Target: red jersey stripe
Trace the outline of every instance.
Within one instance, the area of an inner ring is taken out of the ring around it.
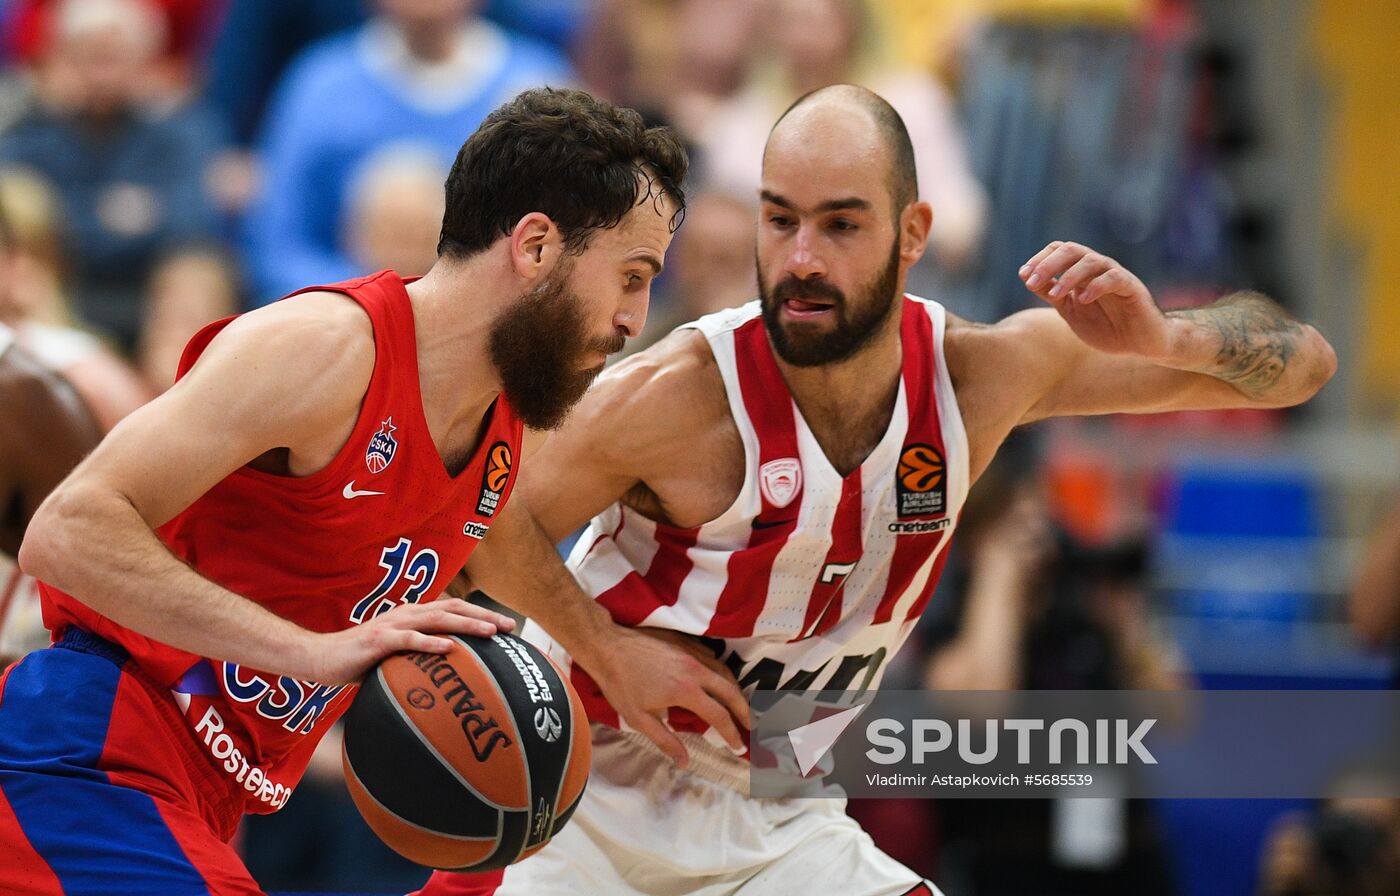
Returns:
[[[646,574],[630,573],[614,586],[598,596],[597,600],[607,609],[618,623],[628,625],[640,625],[657,607],[674,605],[678,601],[681,584],[694,566],[688,550],[696,544],[699,528],[679,529],[657,524],[656,531],[658,549]]]
[[[904,348],[903,375],[908,408],[908,431],[904,444],[927,444],[935,447],[940,457],[946,457],[934,385],[930,380],[936,368],[937,358],[943,347],[934,344],[932,321],[915,302],[905,300],[900,332]],[[886,587],[873,618],[873,623],[879,624],[891,621],[896,603],[931,554],[942,542],[930,543],[930,539],[904,536],[897,539]]]

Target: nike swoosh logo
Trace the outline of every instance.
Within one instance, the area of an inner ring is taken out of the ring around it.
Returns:
[[[354,480],[347,483],[343,490],[342,494],[344,498],[349,499],[363,496],[378,495],[386,494],[384,492],[367,490],[356,490],[354,487]]]
[[[778,527],[788,525],[795,522],[796,519],[764,521],[755,518],[752,523],[752,529],[762,529]]]

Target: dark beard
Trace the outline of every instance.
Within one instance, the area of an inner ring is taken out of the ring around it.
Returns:
[[[531,430],[556,430],[601,371],[603,366],[579,371],[580,358],[592,350],[611,354],[621,350],[626,340],[620,335],[606,342],[589,338],[580,301],[567,285],[567,275],[572,269],[571,263],[566,270],[553,272],[547,280],[498,316],[490,331],[489,354],[500,377],[504,393],[516,416]]]
[[[870,340],[895,307],[899,270],[899,243],[896,239],[885,266],[860,293],[853,316],[845,294],[822,280],[804,281],[790,275],[776,285],[771,292],[765,286],[767,280],[761,264],[758,265],[758,284],[764,323],[775,351],[782,360],[796,367],[809,367],[839,362],[852,356]],[[838,325],[828,333],[809,333],[806,327],[795,327],[793,332],[784,329],[779,316],[782,303],[789,297],[823,298],[833,301]]]

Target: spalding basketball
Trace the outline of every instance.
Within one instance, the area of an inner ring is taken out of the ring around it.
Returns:
[[[351,796],[369,825],[385,843],[413,862],[445,870],[484,871],[503,867],[537,851],[567,822],[585,789],[591,753],[590,732],[580,699],[550,660],[535,647],[512,635],[498,634],[488,639],[453,636],[454,645],[447,654],[403,653],[386,658],[366,678],[345,718],[343,762]]]

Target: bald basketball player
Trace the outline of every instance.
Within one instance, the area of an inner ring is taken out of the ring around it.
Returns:
[[[32,578],[23,575],[14,561],[28,523],[41,502],[97,443],[100,435],[96,420],[69,383],[14,344],[11,329],[0,323],[0,667],[16,659],[36,622],[38,601]]]
[[[568,631],[574,619],[605,617],[616,626],[691,645],[695,661],[730,669],[742,687],[857,691],[875,687],[931,595],[967,491],[1012,428],[1052,416],[1293,405],[1312,396],[1335,371],[1334,353],[1321,335],[1257,294],[1235,294],[1203,309],[1163,315],[1140,280],[1111,259],[1077,243],[1050,243],[1019,271],[1026,288],[1048,305],[987,326],[963,322],[933,302],[903,294],[906,274],[925,249],[934,211],[917,199],[912,148],[899,116],[874,93],[842,85],[800,99],[774,127],[765,151],[757,239],[760,301],[688,325],[602,376],[564,428],[550,439],[521,482],[522,494],[552,539],[592,519],[568,563],[595,603],[584,609],[519,586],[485,544],[468,569],[475,582],[555,633]],[[641,734],[609,704],[609,685],[596,686],[582,657],[571,672],[595,724],[594,765],[589,787],[569,826],[539,853],[495,876],[436,875],[423,893],[568,894],[830,894],[880,896],[937,892],[933,885],[881,853],[835,801],[747,798],[747,766],[706,721],[678,713],[646,719]],[[637,665],[639,678],[667,673]]]
[[[649,293],[683,206],[684,151],[672,133],[577,90],[530,90],[493,112],[464,145],[449,176],[437,262],[424,278],[408,283],[390,271],[307,290],[241,317],[211,324],[190,341],[175,387],[124,420],[35,513],[20,551],[21,565],[42,582],[44,620],[56,643],[9,668],[0,682],[0,887],[5,894],[250,894],[260,892],[229,843],[243,814],[272,812],[286,804],[318,741],[349,704],[357,680],[381,657],[398,650],[446,652],[450,633],[486,636],[511,627],[510,619],[452,599],[435,600],[489,529],[500,547],[494,561],[544,571],[536,587],[588,603],[525,508],[509,499],[520,468],[523,430],[556,427],[612,352],[643,327]]]

